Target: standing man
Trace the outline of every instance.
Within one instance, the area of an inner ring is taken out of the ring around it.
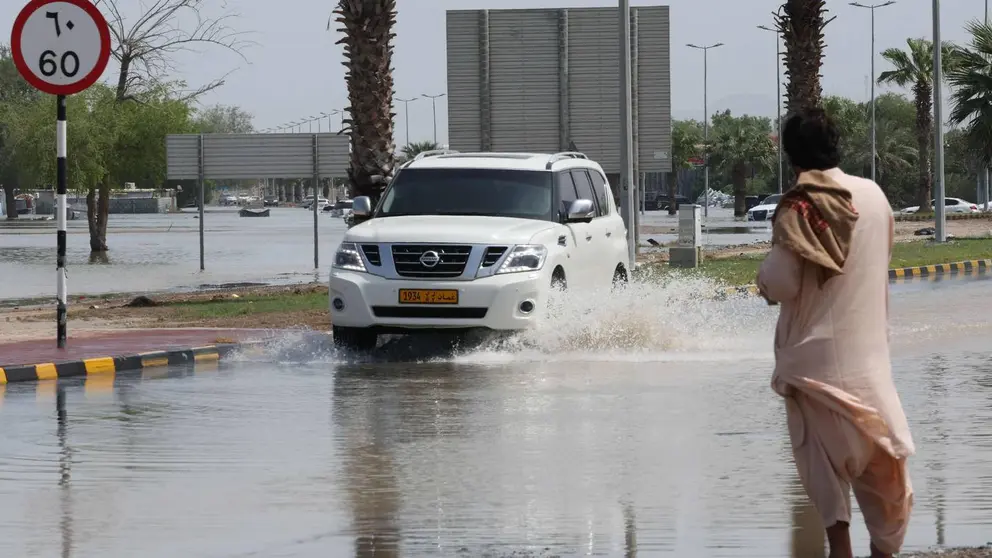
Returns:
[[[796,186],[784,195],[773,218],[772,249],[761,266],[757,281],[759,291],[770,304],[782,304],[774,341],[776,361],[771,388],[785,399],[788,428],[800,480],[826,526],[831,558],[854,558],[849,532],[852,487],[871,538],[871,557],[890,557],[902,547],[912,507],[913,493],[907,469],[907,458],[915,451],[908,424],[892,379],[888,341],[888,270],[895,227],[891,207],[878,185],[869,180],[844,174],[839,168],[839,132],[823,109],[811,109],[789,117],[782,133],[783,147],[798,177]]]

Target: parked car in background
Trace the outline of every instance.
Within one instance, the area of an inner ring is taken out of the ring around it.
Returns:
[[[945,213],[977,213],[981,211],[978,205],[960,198],[945,198]],[[912,206],[904,209],[899,212],[905,214],[914,214],[919,212],[919,206]],[[931,200],[930,211],[934,211],[936,200]]]
[[[280,203],[278,197],[279,196],[265,196],[263,200],[263,207],[278,207]]]
[[[778,204],[782,197],[782,194],[773,194],[766,197],[757,205],[747,210],[747,221],[764,221],[772,219]]]
[[[305,209],[311,209],[314,202],[314,196],[306,196],[302,202],[301,207]],[[318,210],[322,209],[328,204],[328,200],[321,196],[318,199]]]
[[[656,209],[668,211],[670,204],[670,198],[666,196],[664,197],[658,197],[656,204]],[[691,200],[685,196],[677,195],[675,199],[676,205],[675,209],[684,204],[690,204]]]
[[[329,212],[331,217],[343,218],[353,210],[353,200],[349,199],[342,199],[344,200],[339,200],[332,205],[325,206],[324,211]]]

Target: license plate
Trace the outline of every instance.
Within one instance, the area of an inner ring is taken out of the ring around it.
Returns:
[[[458,304],[458,291],[453,289],[449,290],[402,289],[399,289],[399,304]]]

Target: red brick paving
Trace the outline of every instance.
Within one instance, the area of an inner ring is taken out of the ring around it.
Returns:
[[[266,337],[265,330],[243,329],[137,329],[125,331],[89,333],[75,337],[70,335],[65,349],[58,349],[55,339],[34,340],[0,344],[0,367],[8,367],[93,358],[124,356],[153,351],[184,349],[219,343],[244,342]]]

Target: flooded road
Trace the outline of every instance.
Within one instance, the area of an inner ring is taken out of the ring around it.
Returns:
[[[343,220],[324,214],[318,215],[320,269],[315,269],[313,263],[313,213],[300,208],[271,208],[271,218],[247,219],[238,217],[237,208],[208,208],[205,218],[205,272],[199,270],[199,223],[195,210],[172,214],[144,215],[112,215],[109,222],[108,239],[110,250],[105,259],[91,259],[85,219],[68,222],[67,259],[70,295],[195,289],[202,286],[244,282],[278,284],[326,280],[333,255],[346,230]],[[56,241],[55,221],[36,221],[8,222],[0,220],[0,290],[0,300],[53,296]],[[756,224],[748,235],[740,233],[748,227],[734,227],[731,210],[713,209],[709,223],[719,232],[703,234],[705,245],[739,244],[767,240],[770,234],[765,224]],[[660,211],[646,213],[641,222],[644,227],[675,227],[677,220]],[[677,235],[644,235],[641,242],[651,238],[663,243],[675,240]]]
[[[636,285],[607,303],[567,308],[511,346],[409,362],[391,362],[388,353],[366,363],[337,356],[311,337],[288,337],[259,355],[246,355],[211,370],[175,368],[150,375],[62,383],[65,415],[60,421],[54,384],[7,386],[0,411],[0,556],[129,557],[523,556],[760,557],[811,556],[803,550],[819,542],[819,530],[793,473],[781,401],[768,389],[774,310],[753,299],[718,302],[700,298],[701,284],[682,283],[661,288]],[[894,371],[919,452],[910,460],[917,501],[906,550],[938,544],[974,545],[987,543],[992,519],[992,436],[992,367],[989,314],[973,312],[976,301],[987,300],[992,281],[946,281],[897,286],[892,297]],[[854,521],[855,545],[866,551],[866,535],[859,516]]]

